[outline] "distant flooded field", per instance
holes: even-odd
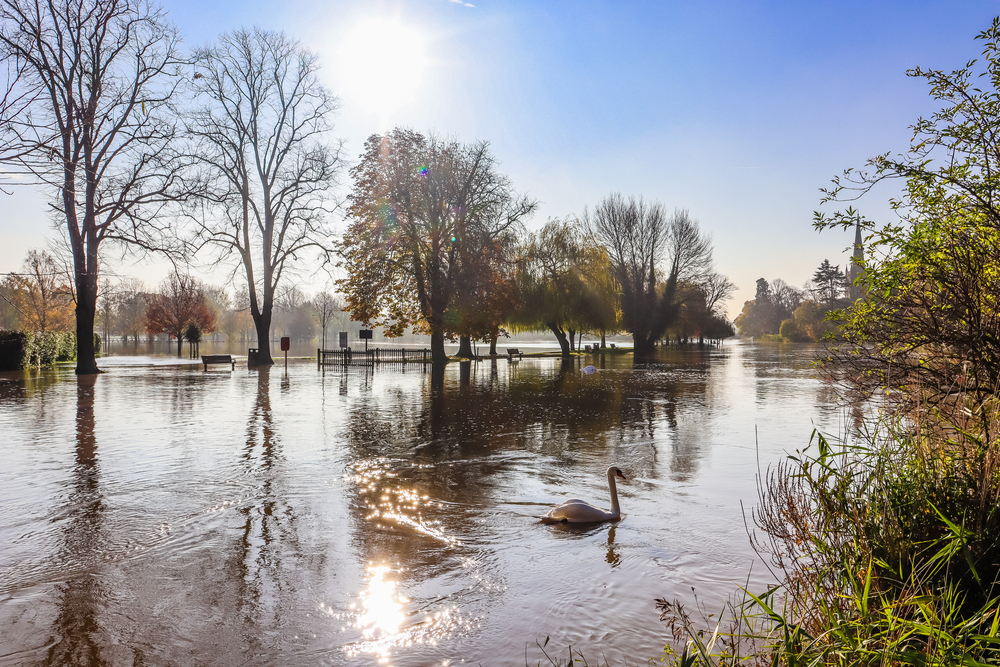
[[[521,665],[541,659],[535,640],[564,652],[567,645],[615,663],[659,657],[667,637],[652,602],[656,596],[692,602],[692,588],[712,613],[745,581],[753,559],[740,509],[756,503],[755,473],[788,451],[805,447],[813,427],[839,433],[843,417],[831,387],[814,377],[812,346],[730,344],[718,349],[664,350],[655,364],[633,365],[631,355],[468,363],[433,372],[430,366],[324,368],[302,359],[264,369],[212,367],[164,356],[110,356],[100,362],[106,374],[77,379],[69,366],[46,372],[0,374],[0,664],[167,665],[421,665],[446,664]],[[605,468],[619,466],[628,478],[618,486],[624,518],[620,522],[580,528],[544,525],[538,520],[551,506],[573,496],[609,507]],[[753,567],[752,588],[770,581],[760,563]]]

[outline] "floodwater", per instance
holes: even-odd
[[[666,638],[653,598],[698,600],[714,613],[743,583],[763,587],[770,577],[749,546],[742,513],[756,502],[755,473],[787,452],[806,447],[813,427],[836,433],[843,419],[833,388],[813,376],[814,347],[729,343],[722,348],[662,351],[658,363],[634,366],[630,355],[581,358],[565,365],[553,358],[448,365],[441,373],[419,366],[318,370],[314,361],[296,360],[264,370],[199,365],[167,357],[107,357],[103,375],[77,379],[70,368],[0,375],[0,665],[364,665],[547,664],[535,641],[564,655],[568,646],[615,665],[660,657]],[[624,518],[618,523],[575,528],[538,522],[549,506],[571,496],[610,506],[605,469],[617,464],[629,479],[618,484]]]

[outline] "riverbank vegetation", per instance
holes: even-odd
[[[827,338],[837,338],[840,329],[834,314],[850,305],[854,299],[850,298],[851,288],[860,291],[859,286],[853,286],[845,273],[824,258],[814,274],[812,280],[799,290],[779,278],[769,282],[763,278],[758,279],[755,298],[745,302],[741,312],[734,322],[741,335],[757,338],[765,341],[790,342],[817,342]]]
[[[833,346],[822,370],[846,388],[855,403],[855,432],[837,441],[815,433],[811,447],[766,472],[761,478],[759,503],[753,515],[756,548],[781,583],[779,587],[751,594],[748,603],[734,607],[733,625],[714,636],[692,630],[679,658],[682,664],[733,664],[746,660],[786,665],[986,665],[1000,662],[1000,411],[996,393],[1000,382],[1000,215],[996,175],[1000,168],[1000,21],[977,37],[983,45],[982,61],[952,72],[914,69],[908,75],[926,80],[941,111],[916,122],[910,151],[901,156],[879,155],[862,171],[848,170],[827,192],[827,202],[852,201],[886,181],[902,183],[902,193],[891,202],[900,220],[879,227],[852,209],[815,218],[817,228],[858,226],[866,231],[870,253],[863,269],[868,296],[834,313],[843,341]],[[677,606],[667,605],[667,618],[677,618]]]

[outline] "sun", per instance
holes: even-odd
[[[342,90],[336,91],[346,104],[356,104],[365,110],[385,118],[415,102],[419,96],[428,63],[426,37],[420,30],[395,18],[374,18],[359,22],[350,32],[339,50],[339,65]]]

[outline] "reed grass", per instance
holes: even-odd
[[[730,605],[728,631],[697,629],[677,602],[658,601],[668,628],[684,628],[672,654],[674,664],[684,667],[748,664],[798,667],[864,665],[960,665],[971,667],[1000,664],[1000,485],[996,403],[966,402],[959,395],[928,409],[881,417],[851,442],[837,441],[815,431],[808,447],[759,476],[759,503],[753,514],[755,548],[782,584],[762,592],[746,591],[745,600]]]

